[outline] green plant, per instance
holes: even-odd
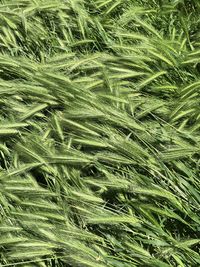
[[[152,267],[189,266],[200,266],[200,219],[199,215],[200,199],[199,168],[200,142],[199,87],[200,68],[199,1],[95,0],[33,0],[0,0],[0,126],[0,212],[0,266],[126,267],[143,266]]]

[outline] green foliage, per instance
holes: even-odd
[[[200,5],[198,0],[156,0],[152,1],[142,0],[33,0],[0,0],[0,182],[0,266],[49,267],[157,267],[195,267],[200,266],[200,218],[199,214],[200,200],[199,166],[200,158],[200,98],[199,94],[200,78]]]

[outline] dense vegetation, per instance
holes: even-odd
[[[200,139],[200,0],[0,0],[0,199],[0,266],[53,267],[196,267],[200,266],[200,185],[199,181]]]

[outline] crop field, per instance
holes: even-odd
[[[200,267],[200,0],[0,0],[0,267]]]

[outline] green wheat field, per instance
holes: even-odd
[[[200,267],[200,46],[200,0],[0,0],[0,267]]]

